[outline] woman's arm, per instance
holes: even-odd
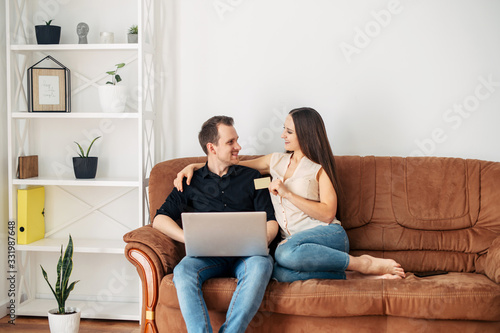
[[[322,167],[318,173],[319,190],[320,194],[320,200],[319,202],[307,199],[290,191],[283,183],[281,180],[274,180],[269,187],[271,194],[280,196],[287,199],[298,208],[311,217],[326,223],[331,223],[335,218],[337,207],[337,196],[332,183]]]
[[[269,154],[257,158],[248,160],[240,161],[239,164],[256,170],[260,172],[262,174],[269,174],[270,172],[270,165],[271,155],[273,154]]]
[[[204,163],[192,163],[194,164],[190,164],[185,167],[178,173],[176,178],[175,178],[173,183],[177,190],[181,192],[183,191],[183,189],[182,182],[185,177],[186,179],[186,184],[189,185],[193,175],[195,171],[201,168],[206,164]]]
[[[186,184],[189,185],[193,175],[194,171],[195,171],[201,168],[206,164],[203,163],[194,163],[188,165],[181,170],[177,175],[173,182],[178,191],[182,192],[183,190],[182,182],[185,177],[186,179]],[[270,154],[264,156],[250,160],[240,161],[239,164],[248,167],[258,170],[262,174],[270,174],[269,167],[271,156]]]

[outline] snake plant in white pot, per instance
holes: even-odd
[[[63,247],[61,244],[61,252],[57,267],[57,281],[56,279],[55,290],[49,281],[48,275],[42,266],[41,267],[43,275],[56,299],[58,306],[56,309],[49,310],[48,315],[49,324],[51,333],[77,333],[79,329],[80,319],[80,309],[72,307],[66,307],[66,301],[70,293],[74,288],[76,283],[80,281],[75,281],[69,284],[69,280],[73,266],[73,262],[72,258],[73,254],[73,243],[71,235],[69,237],[69,241],[63,256]]]
[[[126,63],[120,63],[115,65],[115,70],[106,72],[106,74],[110,75],[111,79],[104,85],[99,86],[98,89],[101,107],[104,112],[124,112],[127,100],[127,87],[123,85],[119,84],[122,80],[121,76],[118,74],[118,70],[124,67]]]

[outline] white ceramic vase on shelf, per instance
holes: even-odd
[[[58,310],[57,308],[53,309],[48,312],[48,318],[50,330],[51,333],[78,333],[79,329],[81,312],[80,309],[72,307],[66,307],[65,310],[68,314],[57,314]]]
[[[124,112],[127,100],[127,87],[122,85],[115,85],[107,84],[98,87],[100,102],[103,112],[111,112],[115,113]]]

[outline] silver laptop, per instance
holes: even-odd
[[[207,212],[202,213],[183,213],[181,215],[185,239],[186,256],[204,256],[217,257],[268,255],[267,236],[266,228],[267,216],[265,212],[223,212],[219,213]]]

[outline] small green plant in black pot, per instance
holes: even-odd
[[[35,30],[37,42],[39,44],[59,44],[60,40],[61,30],[60,26],[51,25],[53,20],[48,20],[50,21],[45,21],[45,25],[36,25]]]
[[[94,138],[85,153],[83,149],[79,143],[75,141],[79,149],[79,157],[73,157],[73,164],[75,176],[78,179],[90,179],[95,178],[96,172],[97,170],[98,158],[89,156],[90,151],[95,141],[101,137],[99,136]]]

